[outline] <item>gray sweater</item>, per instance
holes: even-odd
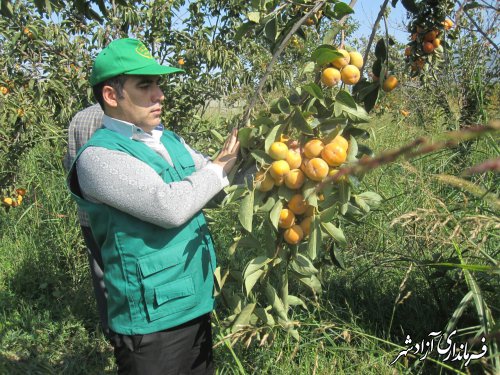
[[[196,170],[193,174],[181,181],[172,183],[165,183],[161,178],[151,167],[139,160],[123,152],[111,150],[99,147],[89,147],[83,151],[78,160],[76,165],[79,184],[84,198],[92,202],[106,204],[146,221],[165,228],[170,228],[182,225],[201,209],[222,189],[229,184],[221,166],[213,163],[199,153],[183,143],[193,158]],[[172,165],[168,152],[160,141],[162,130],[153,130],[151,134],[145,132],[132,124],[104,116],[103,122],[105,127],[145,143]]]

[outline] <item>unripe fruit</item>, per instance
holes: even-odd
[[[303,152],[305,157],[311,159],[319,156],[324,146],[323,142],[319,139],[313,139],[309,141],[304,145],[304,150]]]
[[[289,228],[293,225],[295,224],[295,214],[289,209],[282,209],[280,213],[280,215],[278,225],[281,228]]]
[[[302,194],[296,194],[289,200],[288,205],[288,207],[293,213],[297,215],[301,215],[305,213],[307,209],[308,206]]]
[[[438,38],[436,38],[432,43],[434,47],[434,48],[438,48],[441,44],[441,40]]]
[[[285,143],[281,142],[274,142],[270,146],[268,154],[275,160],[285,160],[288,152],[288,147]]]
[[[284,233],[284,237],[285,241],[289,244],[295,245],[299,243],[302,239],[304,235],[303,236],[303,231],[301,227],[298,225],[293,225],[292,227],[287,229]]]
[[[335,68],[340,69],[349,64],[350,60],[350,56],[348,52],[346,50],[342,49],[338,49],[337,51],[341,53],[344,56],[342,57],[338,57],[333,60],[332,61],[331,63]]]
[[[10,90],[6,87],[2,86],[0,86],[0,92],[1,94],[6,95],[9,91]]]
[[[272,177],[276,180],[278,180],[288,174],[290,170],[290,168],[288,164],[285,160],[277,160],[279,161],[274,161],[271,165],[269,171]]]
[[[385,92],[389,92],[393,90],[398,84],[398,79],[394,76],[389,76],[384,82],[382,87]]]
[[[356,66],[352,65],[346,65],[341,71],[341,77],[343,82],[348,85],[353,85],[357,83],[359,81],[360,77],[360,72],[358,68]]]
[[[319,158],[313,158],[308,161],[305,167],[305,172],[307,176],[310,179],[314,181],[320,181],[324,179],[328,173],[329,168],[327,163],[323,159]]]
[[[330,87],[336,85],[340,82],[341,78],[341,74],[339,70],[335,68],[330,67],[325,69],[324,69],[321,76],[321,81],[325,86]]]
[[[353,51],[351,52],[349,52],[350,58],[350,64],[355,66],[359,69],[361,69],[363,65],[363,57],[359,52]]]
[[[322,159],[326,161],[329,166],[338,166],[345,162],[347,155],[346,149],[342,147],[336,143],[331,143],[326,145],[321,154]]]
[[[305,176],[304,172],[299,169],[292,169],[285,177],[285,184],[288,188],[293,189],[298,189],[302,186],[305,181]]]
[[[302,158],[299,152],[293,150],[289,150],[285,159],[289,165],[290,169],[295,169],[300,168],[300,166],[302,162]]]

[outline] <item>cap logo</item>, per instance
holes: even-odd
[[[143,43],[139,43],[136,48],[135,51],[140,55],[144,57],[149,59],[153,59],[153,57],[147,48]]]

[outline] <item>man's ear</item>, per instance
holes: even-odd
[[[102,94],[104,102],[110,107],[115,108],[118,106],[118,96],[115,89],[111,86],[105,85],[102,90]]]

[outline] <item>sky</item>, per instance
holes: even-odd
[[[355,13],[352,17],[360,23],[360,28],[356,33],[359,37],[363,36],[368,38],[369,37],[383,1],[384,0],[358,0],[354,7]],[[397,41],[404,43],[408,42],[408,33],[403,25],[403,21],[406,22],[406,11],[399,0],[395,8],[392,8],[389,1],[390,14],[388,18],[388,22],[389,34],[395,37]],[[383,27],[383,20],[379,26]]]

